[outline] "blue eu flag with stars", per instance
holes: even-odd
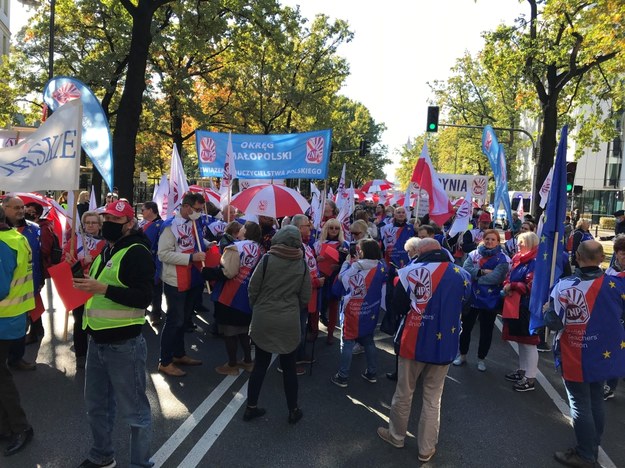
[[[542,310],[543,306],[548,300],[550,291],[553,284],[562,275],[565,258],[563,254],[565,245],[564,232],[564,222],[566,214],[567,195],[566,188],[566,162],[567,140],[567,126],[563,126],[555,162],[552,181],[546,208],[544,215],[542,232],[540,234],[538,253],[536,259],[534,278],[530,298],[530,333],[534,333],[539,328],[544,326],[543,314]]]

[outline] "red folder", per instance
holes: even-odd
[[[318,258],[318,268],[324,276],[329,277],[335,270],[333,267],[337,265],[339,260],[339,254],[337,249],[331,245],[327,244],[322,244],[320,254]],[[323,259],[319,261],[319,257],[323,257]]]
[[[76,308],[81,305],[85,304],[94,294],[73,288],[73,278],[70,264],[66,262],[62,262],[58,264],[50,267],[49,266],[48,271],[54,283],[58,293],[65,307],[68,311]]]

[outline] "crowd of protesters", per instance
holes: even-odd
[[[146,393],[146,344],[141,331],[147,316],[152,326],[162,327],[158,371],[175,380],[202,364],[185,345],[185,332],[194,331],[193,314],[205,310],[203,295],[208,290],[215,309],[211,331],[223,338],[226,362],[214,370],[222,376],[250,372],[247,404],[242,418],[247,422],[266,414],[257,404],[272,354],[280,355],[278,369],[283,375],[288,423],[295,424],[304,416],[298,397],[298,378],[314,360],[306,348],[324,329],[327,346],[336,346],[338,334],[337,372],[328,377],[338,388],[349,386],[353,354],[365,353],[366,365],[359,376],[371,385],[377,382],[378,366],[374,335],[381,320],[394,337],[397,366],[385,375],[397,383],[388,427],[379,427],[378,436],[396,448],[403,448],[416,380],[422,375],[424,391],[418,434],[418,460],[427,462],[435,455],[439,432],[441,398],[449,366],[468,364],[472,329],[479,318],[480,329],[476,368],[484,373],[496,317],[503,316],[503,339],[519,343],[518,369],[504,376],[519,393],[536,389],[538,348],[544,341],[544,331],[532,332],[529,327],[529,302],[539,241],[533,221],[513,219],[510,239],[503,241],[486,206],[475,211],[470,229],[450,239],[446,234],[452,221],[438,227],[426,217],[414,219],[406,208],[362,203],[346,222],[339,222],[337,205],[328,199],[317,227],[307,212],[282,220],[239,213],[233,206],[215,207],[199,193],[185,193],[173,217],[162,220],[156,202],[144,203],[140,222],[130,204],[111,192],[105,205],[94,212],[85,207],[88,193],[77,200],[81,212],[73,242],[66,242],[60,259],[54,259],[55,234],[38,203],[25,205],[17,196],[5,196],[0,211],[0,253],[7,272],[0,286],[0,409],[20,408],[18,394],[8,369],[26,371],[37,367],[23,359],[25,345],[43,339],[41,290],[50,267],[63,260],[72,266],[74,288],[93,294],[90,300],[73,310],[76,369],[85,369],[85,399],[94,444],[80,467],[115,467],[112,437],[115,408],[131,427],[131,466],[150,466],[151,413]],[[560,281],[547,308],[550,328],[557,331],[554,350],[562,368],[570,403],[599,415],[604,399],[613,398],[618,379],[625,375],[625,356],[615,354],[613,361],[593,373],[567,361],[567,349],[579,332],[564,299],[570,282],[578,285],[603,280],[601,245],[592,240],[586,220],[580,218],[567,246],[577,276]],[[589,422],[574,416],[577,446],[554,456],[567,466],[595,466],[602,427],[597,426],[589,436]],[[35,434],[22,411],[13,410],[0,429],[10,439],[4,455],[18,453]],[[604,297],[625,293],[625,235],[614,238],[615,257],[607,273],[612,279]],[[620,310],[605,298],[611,315],[603,321],[590,316],[602,344],[625,340]],[[16,259],[30,258],[28,271]],[[585,389],[593,395],[585,400]],[[19,307],[11,306],[24,297]]]

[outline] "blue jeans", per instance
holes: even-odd
[[[116,411],[118,406],[123,419],[131,427],[131,454],[130,467],[150,467],[154,465],[150,460],[150,446],[152,431],[150,406],[146,393],[146,361],[147,347],[142,335],[116,343],[98,344],[90,337],[87,356],[85,387],[85,402],[89,423],[92,431],[94,442],[89,453],[89,460],[97,464],[106,464],[115,457],[111,436],[114,426]]]
[[[573,382],[564,380],[565,386],[569,398],[570,410],[577,442],[576,451],[580,457],[591,462],[595,462],[598,457],[598,450],[604,428],[604,413],[603,382],[585,383]]]
[[[190,320],[193,312],[193,308],[197,294],[196,292],[197,288],[192,288],[188,291],[180,292],[177,287],[164,283],[164,293],[166,298],[167,308],[167,312],[161,336],[160,363],[164,366],[168,365],[172,362],[174,357],[178,358],[185,356],[185,323]]]
[[[360,344],[364,347],[367,364],[367,373],[373,375],[377,374],[377,352],[372,333],[371,335],[362,336],[354,340],[347,340],[342,337],[341,340],[341,351],[340,366],[338,374],[344,378],[348,378],[351,366],[353,348],[356,342]]]

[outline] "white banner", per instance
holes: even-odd
[[[487,176],[464,175],[439,173],[438,177],[442,184],[447,194],[453,196],[464,196],[469,190],[472,198],[477,198],[483,200],[487,198],[488,180]]]
[[[0,190],[25,192],[41,190],[79,190],[79,177],[82,123],[82,104],[80,100],[75,100],[67,103],[58,109],[33,133],[29,135],[15,147],[0,148]]]

